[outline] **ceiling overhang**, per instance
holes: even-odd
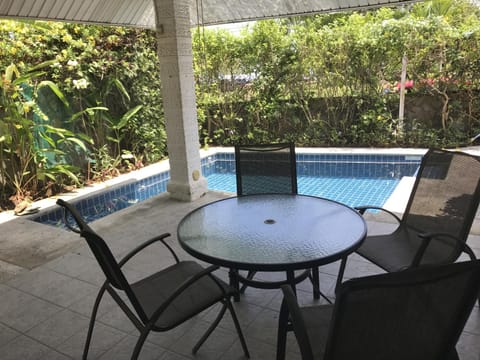
[[[149,28],[155,28],[155,17],[153,0],[0,0],[0,18],[40,20],[63,21],[68,22],[126,26]],[[416,2],[415,0],[278,0],[191,0],[190,9],[192,26],[199,25],[211,25],[241,22],[272,18],[368,9],[384,6],[396,6]]]

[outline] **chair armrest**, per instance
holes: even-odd
[[[381,207],[368,205],[366,206],[358,206],[353,208],[359,212],[359,213],[363,215],[364,214],[366,210],[371,209],[376,210],[380,210],[389,214],[393,217],[400,223],[401,221],[401,219],[394,213],[388,210]]]
[[[118,264],[121,267],[134,256],[147,247],[152,244],[158,241],[159,241],[164,245],[167,247],[167,248],[171,253],[175,259],[178,264],[179,260],[177,256],[174,252],[172,248],[164,241],[165,238],[171,235],[170,233],[164,233],[148,240],[138,246],[132,250],[119,261]]]
[[[462,251],[468,254],[472,260],[477,259],[472,249],[465,243],[456,237],[448,233],[421,233],[417,235],[423,240],[412,262],[411,267],[415,267],[419,265],[424,255],[427,248],[432,240],[437,237],[447,237],[457,242],[462,249]]]
[[[222,292],[226,295],[225,289],[215,279],[211,274],[211,273],[220,267],[216,265],[211,265],[193,276],[182,282],[162,304],[159,308],[155,311],[150,319],[150,322],[155,323],[158,318],[165,310],[180,294],[197,281],[201,278],[205,276],[211,276],[212,280],[218,285]]]
[[[81,234],[81,231],[78,229],[74,227],[68,222],[67,217],[67,210],[64,208],[62,212],[62,215],[63,221],[66,227],[71,231],[78,234]]]

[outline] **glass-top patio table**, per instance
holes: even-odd
[[[179,242],[183,249],[194,257],[209,263],[230,268],[230,283],[238,289],[240,282],[257,288],[277,288],[286,283],[293,286],[307,277],[311,268],[336,261],[347,256],[358,248],[366,236],[366,222],[354,209],[337,202],[313,196],[286,194],[262,194],[228,198],[205,205],[194,210],[185,216],[178,225],[177,233]],[[257,281],[240,276],[237,270],[286,272],[286,280],[274,282]],[[295,275],[295,270],[304,270],[301,275]]]

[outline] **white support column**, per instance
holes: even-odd
[[[200,146],[198,132],[195,89],[193,66],[193,56],[190,23],[189,4],[188,0],[154,0],[156,15],[157,41],[164,110],[165,115],[170,168],[170,181],[167,186],[167,190],[173,198],[185,201],[193,201],[207,192],[207,180],[202,176],[199,150]]]

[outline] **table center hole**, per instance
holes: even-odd
[[[263,222],[266,224],[274,224],[277,222],[273,219],[267,219]]]

